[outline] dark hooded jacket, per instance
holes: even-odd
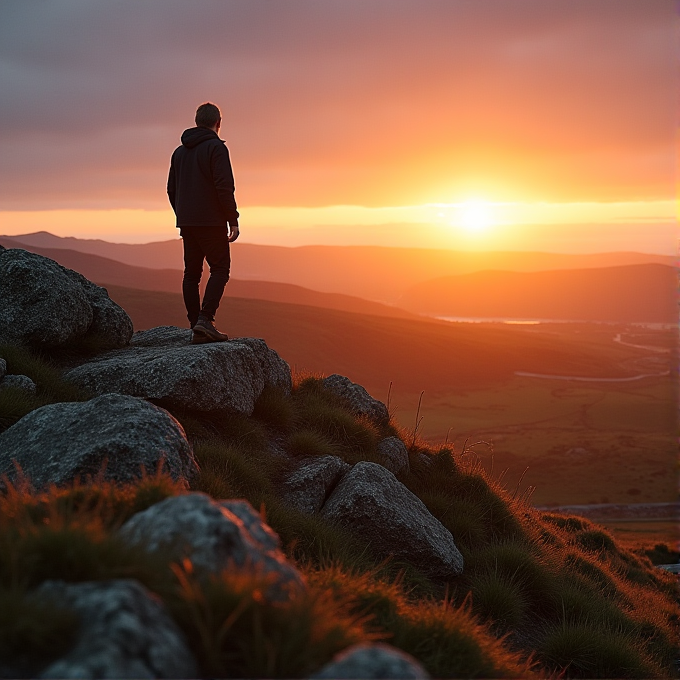
[[[206,128],[194,127],[184,131],[181,137],[182,145],[177,148],[172,155],[167,187],[168,196],[177,219],[176,223],[177,227],[201,226],[238,226],[238,213],[234,195],[234,179],[227,147],[214,131]]]

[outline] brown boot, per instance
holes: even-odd
[[[194,337],[199,336],[206,338],[208,342],[219,342],[228,341],[229,339],[227,335],[222,333],[216,329],[213,321],[201,315],[193,328]],[[192,342],[194,345],[199,343]]]

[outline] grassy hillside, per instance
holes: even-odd
[[[342,401],[324,390],[318,379],[297,379],[291,397],[265,390],[251,418],[225,413],[207,415],[175,411],[192,442],[202,470],[192,488],[219,498],[246,497],[280,535],[286,552],[307,577],[310,593],[284,604],[271,604],[261,597],[262,580],[252,574],[229,571],[207,583],[196,580],[186,565],[170,565],[168,559],[124,546],[114,532],[130,515],[182,490],[161,475],[124,488],[100,483],[36,494],[27,489],[11,490],[0,498],[0,656],[23,651],[28,675],[40,660],[55,658],[68,647],[75,622],[69,614],[31,596],[31,589],[49,577],[72,582],[123,577],[137,579],[162,599],[190,642],[204,677],[306,677],[338,651],[359,640],[384,640],[416,657],[433,677],[518,677],[633,678],[672,677],[676,671],[679,611],[676,577],[654,568],[646,555],[621,547],[607,531],[583,519],[537,511],[527,504],[522,493],[509,493],[483,471],[468,451],[427,447],[391,424],[380,429],[352,416]],[[379,438],[397,433],[409,446],[411,471],[399,478],[451,532],[466,561],[463,575],[435,584],[407,564],[380,561],[361,539],[317,518],[300,514],[281,502],[280,485],[290,465],[270,452],[268,441],[274,436],[297,456],[336,455],[351,463],[375,459]],[[54,363],[20,350],[1,348],[12,372],[29,374],[38,384],[38,395],[17,406],[18,392],[0,392],[0,418],[16,417],[41,403],[73,398]]]
[[[562,319],[604,321],[676,323],[678,318],[677,271],[675,267],[659,264],[641,264],[625,266],[576,270],[531,272],[487,271],[458,276],[443,277],[417,284],[404,293],[398,302],[403,307],[417,313],[445,316],[454,316]]]

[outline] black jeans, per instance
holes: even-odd
[[[182,289],[189,322],[192,327],[198,319],[199,313],[213,320],[230,274],[230,252],[227,227],[224,227],[182,227],[180,231],[184,247],[184,273]],[[202,304],[200,302],[199,285],[201,279],[204,259],[209,263],[210,275],[205,291]]]

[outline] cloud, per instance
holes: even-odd
[[[666,198],[673,194],[675,114],[675,6],[671,0],[558,0],[285,0],[193,0],[132,0],[32,2],[5,0],[0,7],[0,178],[0,209],[27,209],[66,207],[158,207],[165,204],[164,183],[170,154],[200,101],[213,100],[223,109],[225,136],[233,156],[240,204],[317,205],[343,203],[374,205],[449,200],[478,186],[496,192],[498,198],[542,198],[546,200],[602,200]]]

